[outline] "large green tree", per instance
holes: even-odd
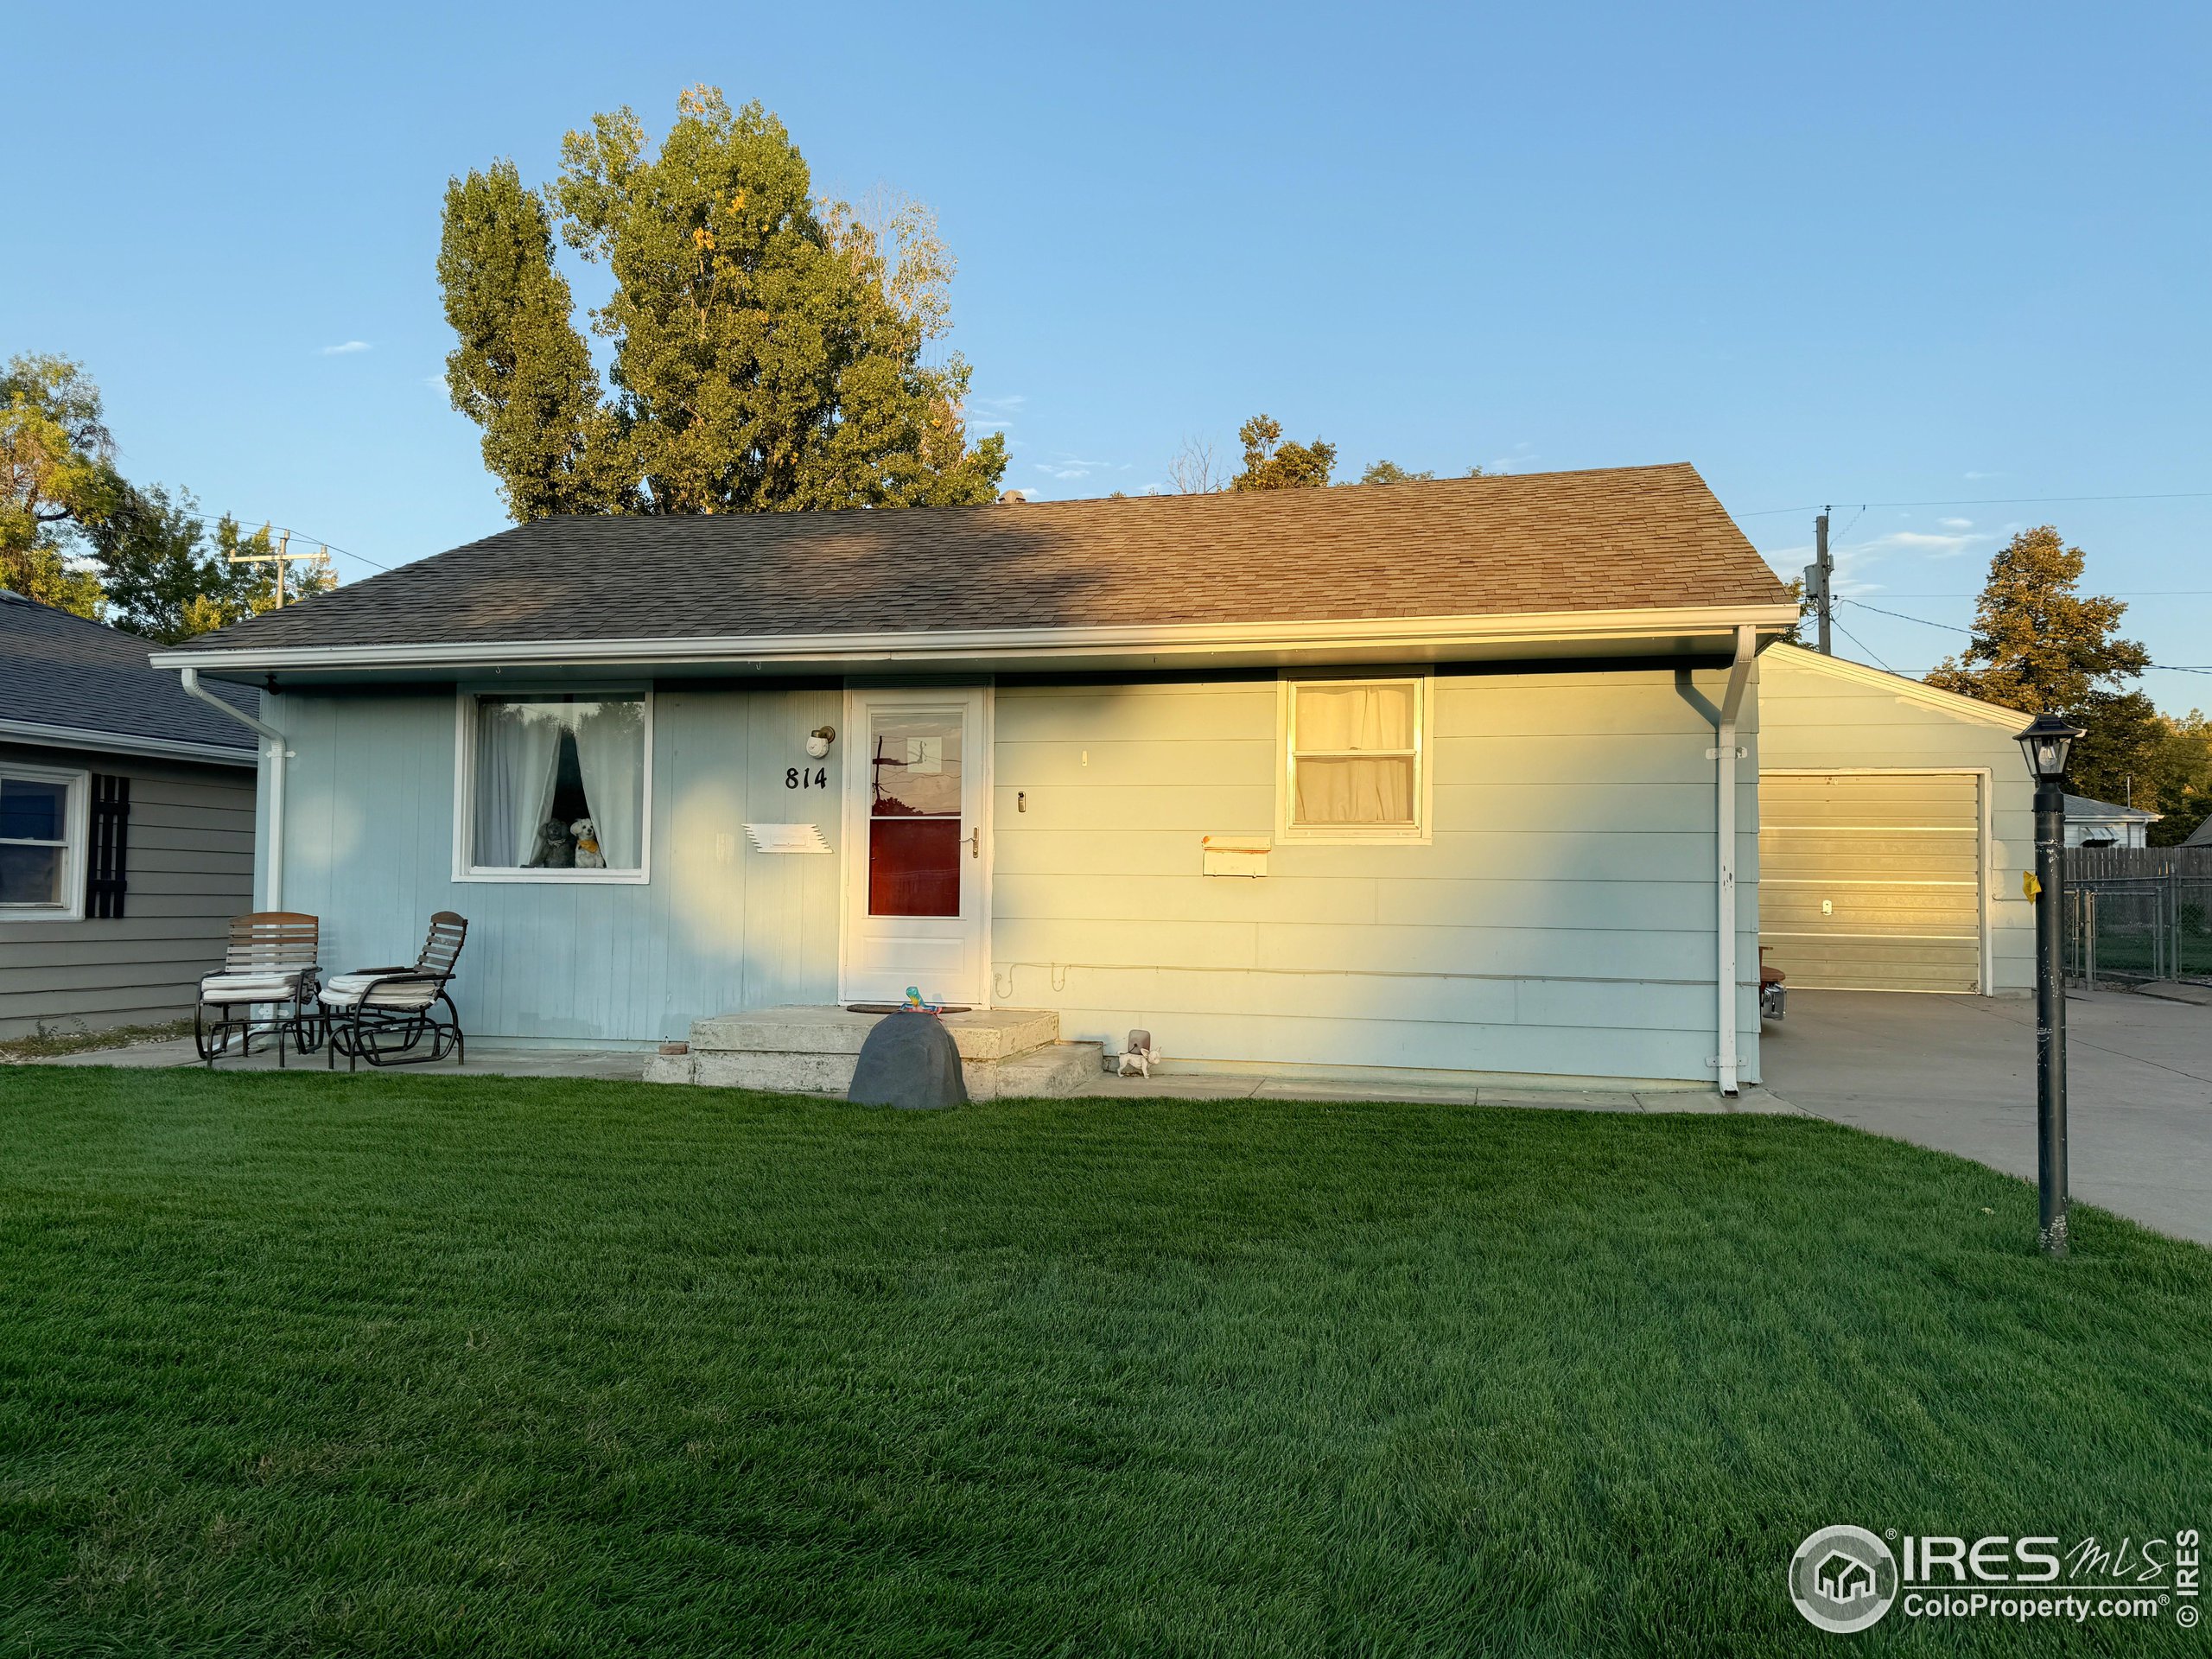
[[[1243,467],[1230,481],[1230,489],[1240,492],[1327,486],[1335,459],[1337,447],[1317,437],[1310,445],[1283,442],[1281,424],[1263,413],[1244,423],[1237,434],[1243,448]]]
[[[101,619],[113,626],[170,645],[272,608],[277,601],[277,569],[269,556],[279,549],[270,525],[247,532],[228,514],[213,524],[212,537],[193,497],[158,486],[125,486],[124,499],[91,534],[105,607]],[[283,577],[286,603],[296,602],[335,587],[327,564],[289,562]]]
[[[755,103],[734,111],[715,88],[689,90],[657,153],[627,107],[566,136],[558,180],[533,194],[508,162],[450,183],[438,273],[458,345],[447,361],[454,405],[483,428],[483,455],[518,521],[556,512],[688,513],[980,503],[993,500],[1007,458],[1002,436],[969,442],[961,412],[971,372],[957,353],[931,354],[948,326],[945,291],[954,264],[925,209],[901,201],[871,211],[816,197],[806,164],[781,123]],[[582,258],[607,267],[614,291],[588,318],[609,351],[607,391],[573,318],[573,295],[556,261],[555,234]]]
[[[103,601],[99,580],[87,563],[87,536],[115,512],[126,492],[114,465],[114,442],[105,424],[99,391],[79,365],[62,356],[34,353],[14,356],[0,378],[0,583],[25,596],[87,617],[98,616]]]
[[[1967,646],[1926,676],[1929,683],[2024,711],[2061,713],[2087,729],[2069,765],[2069,785],[2075,792],[2102,799],[2124,800],[2133,786],[2138,805],[2156,807],[2155,791],[2149,784],[2154,751],[2166,733],[2161,717],[2146,695],[2125,687],[2151,664],[2146,648],[2116,632],[2127,607],[2121,601],[2078,591],[2087,557],[2081,548],[2069,546],[2054,525],[2020,531],[1993,559]]]
[[[2202,711],[2193,709],[2184,717],[2160,716],[2164,729],[2151,751],[2150,791],[2163,817],[2149,827],[2148,838],[2152,845],[2176,845],[2186,840],[2212,813],[2212,721]]]
[[[270,528],[246,533],[227,516],[214,525],[212,539],[190,495],[131,483],[119,473],[99,388],[80,364],[54,354],[22,354],[12,359],[0,381],[0,583],[34,600],[169,644],[267,609],[276,601],[276,567],[270,563],[232,563],[232,556],[267,555],[273,550]],[[335,585],[327,567],[295,566],[287,575],[288,597],[306,597]]]

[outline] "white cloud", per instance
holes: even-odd
[[[1938,519],[1939,525],[1948,530],[1957,531],[1967,531],[1973,528],[1974,521],[1966,518],[1948,517]]]
[[[1969,481],[1978,481],[2005,477],[2006,474],[1997,471],[1968,470],[1961,475]]]
[[[1014,423],[1027,402],[1026,397],[1018,393],[993,397],[969,397],[963,410],[963,416],[969,424],[980,429],[1003,431]]]
[[[1128,465],[1061,455],[1047,460],[1031,462],[1033,468],[1063,481],[1082,479],[1097,471],[1128,471]]]
[[[357,340],[350,340],[341,343],[320,348],[318,354],[325,356],[346,355],[368,352],[372,348],[368,342]]]

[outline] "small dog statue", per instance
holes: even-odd
[[[1139,1028],[1129,1032],[1124,1049],[1120,1056],[1118,1076],[1141,1075],[1147,1078],[1151,1076],[1151,1064],[1159,1058],[1149,1030]]]
[[[590,817],[582,817],[568,825],[569,832],[575,838],[575,868],[601,869],[606,868],[607,861],[601,850],[594,822]]]

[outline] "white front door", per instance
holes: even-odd
[[[982,688],[849,690],[847,701],[844,938],[841,1001],[896,1003],[912,986],[928,1001],[982,1007],[988,1001],[988,698]]]

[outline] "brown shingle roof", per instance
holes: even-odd
[[[673,518],[560,517],[536,521],[193,642],[200,649],[834,634],[1160,623],[1258,623],[1784,603],[1785,591],[1691,466],[1675,465],[1274,493],[1088,500],[964,508]]]

